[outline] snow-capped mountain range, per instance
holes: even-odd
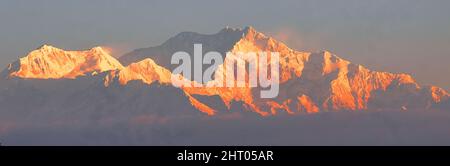
[[[450,138],[448,131],[450,112],[449,94],[439,87],[419,85],[410,75],[373,71],[362,66],[343,59],[328,51],[314,52],[304,52],[291,49],[283,43],[261,33],[250,27],[245,28],[225,28],[217,33],[207,35],[190,32],[183,32],[171,38],[159,46],[137,49],[117,59],[111,56],[105,48],[97,47],[82,51],[68,51],[48,45],[44,45],[7,66],[0,74],[0,142],[5,145],[210,145],[448,145]],[[178,51],[184,51],[193,56],[193,45],[199,43],[203,45],[203,52],[217,51],[225,55],[225,52],[258,52],[263,51],[280,53],[280,76],[279,95],[275,98],[264,99],[259,97],[260,88],[174,87],[171,83],[172,70],[177,66],[169,64],[172,54]],[[225,69],[219,64],[213,81],[219,81],[223,78],[216,74]]]
[[[160,108],[161,100],[154,99],[166,94],[175,98],[167,97],[164,102],[178,100],[179,104],[171,104],[171,109],[180,111],[186,109],[197,110],[208,115],[214,115],[220,112],[250,111],[263,116],[275,115],[279,113],[298,114],[334,111],[393,110],[450,110],[449,94],[445,90],[432,86],[420,86],[409,74],[396,74],[385,72],[372,71],[361,65],[355,64],[340,58],[336,55],[327,51],[313,53],[294,50],[284,44],[249,27],[242,29],[228,27],[215,34],[207,35],[190,32],[183,32],[171,38],[160,46],[138,49],[123,56],[117,60],[100,47],[82,51],[67,51],[47,45],[41,47],[31,52],[26,56],[11,64],[2,72],[0,98],[3,109],[22,111],[31,108],[45,110],[75,111],[100,110],[115,112],[128,111],[128,112],[154,110],[157,106],[161,111],[168,108]],[[177,67],[170,64],[171,55],[178,51],[185,51],[193,55],[193,46],[196,42],[203,44],[203,52],[216,51],[223,53],[252,52],[268,51],[280,53],[280,91],[278,97],[271,99],[260,99],[257,94],[257,88],[174,88],[170,82],[172,68]],[[40,97],[40,93],[52,96],[42,97],[38,101],[15,105],[10,103],[17,103],[25,101],[20,96],[33,99]],[[138,89],[132,88],[156,89],[161,93],[134,94]],[[231,105],[238,105],[241,110],[234,109]],[[98,104],[91,102],[101,99]],[[62,87],[56,90],[52,89],[58,86]],[[23,90],[29,88],[34,89],[29,91]],[[130,105],[130,107],[124,107],[120,105]]]

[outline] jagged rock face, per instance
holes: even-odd
[[[9,76],[24,78],[47,79],[70,78],[75,78],[80,76],[98,73],[111,70],[122,69],[123,67],[120,62],[110,55],[100,47],[95,47],[89,50],[81,51],[67,51],[47,45],[43,45],[42,47],[29,53],[26,57],[21,58],[13,64],[10,64],[7,70],[9,71]]]
[[[236,29],[226,28],[216,34],[210,35],[204,35],[191,32],[184,32],[170,39],[160,46],[140,49],[127,54],[119,59],[128,66],[123,67],[121,63],[99,47],[84,51],[68,51],[45,45],[39,49],[32,52],[7,68],[2,74],[6,74],[10,78],[43,79],[78,78],[85,75],[84,82],[93,78],[95,85],[100,84],[102,88],[109,89],[132,86],[137,81],[153,87],[166,89],[171,86],[171,70],[174,66],[169,63],[172,54],[177,51],[186,51],[192,55],[194,43],[203,43],[203,52],[216,51],[223,53],[230,52],[237,56],[239,52],[280,52],[280,85],[279,94],[276,98],[268,99],[263,99],[259,97],[260,88],[241,87],[243,88],[183,87],[177,91],[180,100],[185,100],[195,109],[208,115],[215,115],[225,110],[238,111],[232,108],[246,109],[264,116],[273,115],[283,112],[290,114],[304,114],[331,111],[354,110],[410,110],[449,109],[449,94],[444,90],[438,87],[418,85],[410,75],[372,71],[360,65],[354,64],[327,51],[314,53],[295,51],[282,43],[257,31],[251,27],[243,29]],[[145,102],[150,105],[161,103],[134,98],[127,91],[123,101],[131,100]],[[225,81],[219,74],[225,69],[221,64],[216,71],[215,81]]]

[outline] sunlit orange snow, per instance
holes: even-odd
[[[244,32],[241,39],[234,44],[230,51],[236,54],[240,52],[280,52],[280,91],[278,97],[271,99],[259,99],[258,88],[243,87],[239,88],[215,87],[181,87],[190,103],[200,111],[208,115],[214,115],[218,110],[212,106],[199,100],[194,96],[218,96],[229,111],[233,103],[242,103],[244,108],[264,116],[275,115],[283,111],[288,114],[315,113],[323,111],[356,110],[364,110],[386,105],[393,108],[406,110],[410,103],[401,103],[406,98],[411,98],[418,103],[424,105],[424,109],[433,104],[437,104],[443,101],[448,101],[450,95],[443,89],[432,86],[419,86],[409,74],[397,74],[372,71],[360,65],[354,64],[327,51],[323,51],[315,53],[295,51],[284,44],[249,27]],[[106,86],[116,82],[124,86],[131,81],[141,81],[147,84],[160,84],[164,86],[171,86],[171,72],[153,60],[148,58],[124,67],[104,49],[97,47],[83,51],[67,51],[47,45],[31,52],[17,62],[9,66],[10,77],[47,79],[70,78],[74,79],[80,76],[88,76],[106,72],[104,80]],[[208,83],[220,82],[227,78],[220,75],[225,68],[221,64],[216,71],[215,79]]]
[[[43,45],[42,47],[29,53],[26,57],[21,58],[18,62],[18,68],[14,69],[14,64],[11,65],[11,72],[10,76],[14,76],[24,78],[54,79],[61,78],[76,78],[77,76],[90,75],[112,70],[122,69],[123,67],[120,62],[110,55],[100,47],[95,47],[89,50],[79,51],[67,51],[47,45]]]

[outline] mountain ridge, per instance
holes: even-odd
[[[76,51],[67,51],[48,45],[43,45],[39,48],[32,51],[26,56],[11,64],[9,64],[7,70],[10,76],[24,78],[49,79],[70,78],[72,79],[82,75],[93,74],[111,70],[122,69],[123,67],[120,62],[110,55],[100,47],[94,47],[88,50]]]
[[[214,115],[218,113],[217,105],[225,105],[227,110],[231,110],[233,103],[241,103],[243,109],[258,113],[263,116],[274,115],[284,112],[291,114],[298,114],[345,110],[403,110],[447,108],[450,95],[444,89],[433,86],[421,86],[413,79],[411,75],[372,71],[362,66],[343,59],[328,51],[323,51],[314,53],[293,50],[283,43],[276,40],[257,31],[252,27],[247,27],[243,29],[227,27],[215,34],[205,35],[192,32],[183,32],[171,38],[159,46],[138,49],[127,54],[117,60],[100,47],[82,51],[65,51],[49,45],[45,45],[29,54],[7,68],[8,77],[16,77],[22,79],[54,79],[67,78],[74,79],[78,77],[95,75],[104,73],[100,76],[105,87],[116,83],[121,86],[128,86],[129,82],[140,81],[146,85],[170,86],[171,71],[170,56],[174,51],[183,51],[192,52],[193,43],[199,42],[204,45],[204,52],[211,51],[239,53],[237,52],[280,52],[280,91],[278,97],[271,99],[262,99],[257,97],[260,88],[193,88],[185,87],[181,88],[191,105],[200,111],[209,115]],[[224,70],[221,64],[216,71],[215,81],[223,81],[221,77],[217,74]],[[202,97],[217,97],[222,101],[214,100],[198,100]],[[72,62],[66,67],[60,62]],[[63,72],[50,72],[61,68]]]
[[[420,87],[410,75],[402,73],[398,74],[372,71],[360,65],[354,64],[327,51],[323,51],[316,53],[297,51],[280,42],[257,31],[252,26],[241,29],[224,28],[216,34],[206,35],[207,38],[219,38],[225,32],[241,33],[239,39],[234,41],[229,51],[233,53],[246,52],[274,51],[280,53],[281,61],[281,75],[280,96],[268,102],[258,99],[254,89],[224,88],[184,88],[188,93],[200,95],[215,95],[220,96],[225,104],[229,106],[233,101],[243,101],[248,108],[263,115],[276,114],[277,110],[283,110],[287,112],[318,112],[316,108],[322,111],[343,110],[358,110],[373,109],[379,105],[391,109],[424,109],[428,109],[442,101],[448,102],[448,93],[442,89],[431,98],[423,99],[417,94],[434,91],[431,87]],[[170,43],[194,43],[198,41],[203,41],[207,39],[197,39],[205,36],[196,33],[182,33],[170,39]],[[168,54],[152,55],[152,49],[162,49],[158,46],[147,48],[150,53],[146,56],[159,60],[171,56]],[[157,62],[167,68],[171,68],[167,61],[162,60]],[[382,99],[387,96],[398,96],[389,98],[399,103],[397,103]],[[175,45],[170,47],[175,50],[186,50],[182,45],[180,49]],[[132,52],[124,57],[132,57]],[[141,51],[138,57],[146,54]],[[200,43],[208,47],[209,43]],[[420,99],[420,105],[414,102]],[[283,88],[291,86],[296,88]],[[181,41],[171,41],[177,39]]]

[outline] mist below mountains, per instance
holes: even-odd
[[[205,35],[192,32],[183,32],[171,38],[160,46],[138,49],[125,55],[117,60],[101,47],[80,51],[69,51],[45,45],[31,52],[26,56],[10,64],[0,75],[0,142],[4,145],[195,145],[450,145],[450,94],[443,89],[435,86],[420,85],[408,74],[373,71],[363,66],[340,58],[331,52],[325,51],[314,53],[297,51],[274,39],[250,27],[236,29],[227,27],[215,34]],[[280,90],[277,98],[261,99],[256,93],[258,88],[180,88],[170,85],[171,71],[170,56],[177,51],[185,51],[192,55],[192,47],[196,42],[204,45],[204,51],[233,52],[253,52],[268,51],[280,53]],[[223,81],[218,77],[213,81]],[[218,71],[223,70],[219,65]]]
[[[107,121],[84,120],[77,123],[70,123],[66,124],[49,121],[42,123],[36,123],[32,121],[16,121],[20,126],[9,129],[2,129],[1,139],[2,145],[171,145],[189,146],[198,145],[216,145],[220,146],[235,145],[305,145],[309,146],[318,145],[436,145],[450,145],[449,126],[450,112],[431,112],[413,111],[406,112],[390,111],[388,112],[355,112],[325,113],[297,116],[287,116],[265,117],[231,114],[212,117],[197,116],[175,117],[166,117],[148,116],[136,121],[125,121],[109,117]]]

